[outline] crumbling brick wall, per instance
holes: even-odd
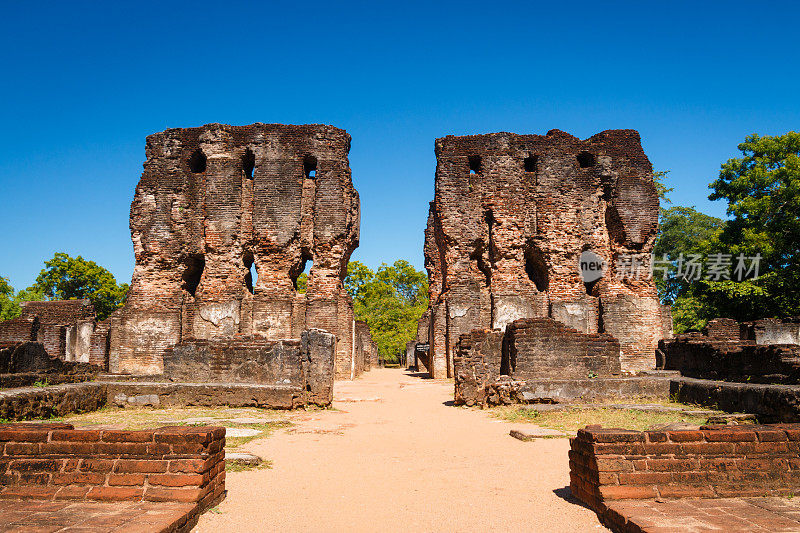
[[[611,335],[594,333],[584,334],[555,320],[554,319],[521,319],[511,323],[507,328],[504,343],[502,370],[519,380],[539,379],[557,376],[563,379],[585,379],[591,376],[612,376],[621,374],[619,354],[620,350],[619,342]]]
[[[351,137],[343,130],[327,125],[292,126],[260,123],[247,126],[210,125],[185,129],[171,129],[147,137],[145,168],[131,206],[130,223],[136,263],[125,307],[112,314],[109,332],[109,370],[114,373],[161,374],[165,351],[184,340],[228,338],[237,335],[252,335],[275,339],[300,337],[302,331],[316,327],[337,335],[336,377],[351,377],[353,324],[351,301],[342,284],[350,255],[359,243],[359,197],[352,184],[348,158]],[[308,261],[313,261],[305,294],[297,293],[296,281]]]
[[[481,405],[504,403],[517,401],[516,393],[526,381],[548,380],[553,378],[582,380],[598,377],[611,377],[620,375],[620,342],[610,335],[595,333],[582,333],[551,318],[519,319],[509,324],[504,332],[500,330],[474,330],[461,336],[456,346],[456,355],[454,359],[456,404]]]
[[[436,139],[437,164],[434,200],[431,204],[425,236],[425,265],[429,275],[430,297],[429,340],[433,360],[431,372],[435,377],[450,375],[455,344],[461,335],[475,329],[501,329],[518,318],[552,317],[584,333],[607,332],[618,339],[621,346],[621,368],[624,373],[654,368],[656,344],[663,335],[663,315],[652,280],[647,277],[658,223],[658,198],[653,182],[651,164],[642,150],[638,133],[632,130],[608,130],[583,141],[555,129],[544,136],[503,133]],[[592,283],[584,283],[579,271],[579,256],[588,249],[606,261],[606,275]],[[617,262],[624,259],[640,263],[642,276],[617,277]]]
[[[42,343],[51,357],[57,357],[65,361],[90,362],[91,339],[96,325],[94,305],[87,299],[71,300],[30,301],[21,303],[22,312],[19,320],[36,321],[35,340]],[[23,341],[28,340],[24,334],[14,340]],[[0,326],[1,331],[6,322],[2,322]]]
[[[625,499],[672,498],[714,498],[796,494],[800,488],[800,424],[771,425],[705,426],[699,430],[653,431],[640,432],[621,429],[586,428],[578,432],[577,437],[570,439],[571,445],[569,456],[571,493],[598,512],[603,512],[605,501]]]
[[[199,340],[195,339],[185,340],[164,352],[164,375],[173,381],[182,382],[217,383],[256,383],[294,389],[300,397],[298,403],[324,406],[329,405],[333,398],[334,355],[336,350],[336,336],[320,330],[311,330],[302,333],[300,339],[272,340],[256,337],[238,337],[230,339]]]
[[[679,370],[683,376],[698,378],[751,383],[769,383],[796,384],[800,383],[800,345],[792,344],[775,344],[761,345],[752,340],[739,338],[739,323],[728,319],[717,319],[710,322],[706,330],[707,334],[691,333],[660,341],[658,350],[663,353],[665,370]],[[744,324],[745,333],[748,326]]]
[[[59,423],[0,424],[0,499],[19,498],[118,501],[167,501],[196,503],[201,510],[222,499],[225,493],[225,427],[166,427],[154,430],[134,431],[108,430],[75,430],[72,425]]]

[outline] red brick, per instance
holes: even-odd
[[[735,452],[740,455],[761,454],[779,454],[788,453],[787,442],[748,442],[744,443],[735,443]]]
[[[616,472],[601,472],[597,474],[599,483],[604,485],[611,484],[619,484],[619,474]]]
[[[86,486],[81,486],[73,485],[71,486],[65,486],[60,489],[55,495],[55,499],[68,500],[83,500],[90,489],[90,487]]]
[[[114,443],[101,442],[97,444],[97,454],[110,455],[146,455],[148,445],[145,443],[124,443],[122,442]]]
[[[668,472],[634,472],[628,473],[624,472],[619,474],[619,481],[621,485],[644,485],[666,483],[670,483],[672,480],[672,475]]]
[[[197,455],[201,454],[205,452],[207,454],[211,453],[205,445],[197,443],[181,444],[176,443],[171,445],[171,453],[177,455]],[[165,444],[163,445],[170,446]]]
[[[709,481],[709,472],[698,471],[694,472],[671,472],[672,482],[679,484],[707,484]]]
[[[105,501],[141,500],[144,489],[139,487],[100,487],[96,486],[91,488],[87,496],[88,499]]]
[[[51,474],[48,472],[20,472],[20,476],[18,482],[24,484],[48,485],[50,478]]]
[[[139,443],[153,442],[153,432],[147,431],[130,431],[108,430],[103,432],[102,437],[102,442],[116,442]]]
[[[649,443],[644,446],[645,454],[650,455],[679,454],[682,452],[681,444],[675,443]]]
[[[736,430],[704,430],[703,433],[709,442],[747,442],[756,441],[756,434],[754,431]]]
[[[691,443],[681,443],[682,452],[686,454],[707,455],[715,455],[730,454],[734,452],[734,444],[729,442],[699,442]]]
[[[736,464],[741,471],[750,470],[764,472],[789,471],[788,460],[779,458],[754,458],[748,457],[743,459],[739,459]]]
[[[60,487],[43,486],[39,485],[15,485],[11,486],[5,487],[0,495],[0,498],[5,499],[44,499],[48,500],[53,498]]]
[[[106,473],[111,472],[114,466],[115,462],[114,460],[104,459],[98,459],[88,458],[83,460],[80,466],[80,471],[102,472]]]
[[[53,474],[52,483],[56,485],[84,484],[101,485],[105,483],[105,475],[101,473],[84,472],[57,473],[59,472]]]
[[[46,442],[48,439],[48,431],[38,430],[9,430],[0,430],[0,441],[7,442]]]
[[[51,434],[51,441],[85,442],[95,442],[99,441],[102,432],[99,430],[54,430]]]
[[[113,473],[108,475],[108,485],[113,486],[143,486],[145,482],[146,476],[145,474],[117,474]]]
[[[648,457],[647,462],[648,469],[655,471],[668,471],[673,472],[688,471],[697,469],[698,464],[696,460],[688,459],[649,459]]]
[[[87,442],[49,442],[40,444],[40,453],[44,455],[89,455],[95,452],[95,445]]]
[[[160,488],[148,487],[143,498],[148,501],[160,501],[164,502],[168,501],[181,502],[195,502],[200,500],[203,495],[202,489],[174,488]]]
[[[114,469],[114,473],[162,473],[166,472],[169,465],[169,462],[165,460],[146,460],[120,459],[117,463]]]
[[[23,442],[19,443],[15,442],[8,442],[5,447],[5,453],[8,455],[37,455],[39,452],[39,443]]]
[[[760,442],[766,442],[787,441],[788,439],[787,435],[784,431],[780,430],[757,430],[756,433]]]
[[[76,458],[70,458],[63,461],[62,471],[67,472],[73,471],[77,470],[80,463],[82,459]]]
[[[685,430],[679,431],[671,431],[667,433],[670,441],[675,442],[690,442],[703,441],[704,437],[703,433],[699,431]]]
[[[201,486],[204,481],[204,475],[200,474],[153,474],[149,476],[149,483],[152,485],[159,485],[172,487]]]
[[[205,460],[199,459],[173,459],[169,461],[169,472],[190,473],[203,473],[210,467]]]
[[[156,455],[161,456],[168,455],[172,453],[172,448],[169,444],[163,443],[155,443],[153,444],[149,444],[147,450],[147,455]]]
[[[695,486],[679,485],[659,485],[658,487],[661,497],[668,498],[711,498],[716,495],[710,486],[699,487]]]
[[[611,443],[634,442],[643,442],[645,438],[643,433],[635,431],[623,430],[599,430],[595,431],[587,432],[590,440],[599,443]]]
[[[654,487],[650,486],[632,486],[626,485],[614,486],[610,485],[600,487],[600,494],[602,498],[607,500],[628,499],[646,499],[658,497]]]
[[[667,432],[651,431],[645,432],[647,442],[654,443],[662,443],[667,441]]]
[[[735,458],[699,458],[699,469],[705,471],[711,470],[720,471],[738,470],[737,462]]]
[[[56,472],[61,470],[62,461],[53,459],[22,458],[14,460],[8,468],[22,472],[37,471]]]

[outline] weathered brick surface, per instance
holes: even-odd
[[[436,140],[437,167],[434,200],[431,204],[425,238],[425,262],[430,284],[429,342],[432,356],[431,373],[437,378],[450,374],[456,342],[461,335],[475,329],[501,329],[518,318],[553,317],[585,333],[596,333],[602,328],[620,341],[622,372],[632,372],[653,368],[657,341],[664,336],[661,310],[652,281],[643,277],[617,278],[617,259],[624,256],[640,262],[647,270],[657,228],[658,198],[653,183],[651,165],[642,150],[638,133],[632,130],[608,130],[583,141],[555,129],[544,136],[502,133],[460,137],[450,136]],[[606,275],[593,284],[583,284],[577,261],[584,250],[591,250],[607,261]]]
[[[348,158],[350,138],[346,131],[325,125],[291,126],[259,123],[247,126],[208,125],[196,128],[167,130],[147,137],[145,168],[131,207],[131,230],[136,263],[125,307],[112,314],[109,330],[109,369],[113,373],[160,374],[164,371],[163,358],[166,350],[188,339],[214,340],[244,334],[274,339],[298,338],[304,329],[319,328],[337,335],[336,375],[350,377],[353,336],[352,305],[342,285],[343,272],[359,238],[359,199],[351,180]],[[313,261],[306,294],[297,293],[294,283],[308,261]],[[259,274],[254,284],[250,271],[252,265]]]
[[[66,499],[107,501],[134,500],[192,502],[201,506],[217,499],[224,493],[225,467],[224,455],[225,429],[221,427],[166,427],[155,430],[135,431],[100,430],[76,430],[69,424],[58,423],[48,424],[0,424],[0,499],[35,497],[41,499]]]
[[[619,429],[585,428],[572,440],[569,454],[571,489],[573,494],[597,511],[602,513],[605,501],[622,499],[673,498],[715,498],[795,494],[800,487],[800,424],[777,424],[773,425],[705,426],[698,431],[655,431],[639,432]]]
[[[703,333],[690,333],[659,341],[659,351],[664,355],[664,369],[680,371],[682,375],[690,377],[752,383],[771,383],[800,384],[800,345],[771,343],[776,340],[791,340],[791,330],[798,327],[793,321],[763,320],[742,324],[730,319],[711,320]]]
[[[609,334],[593,333],[582,333],[551,318],[517,319],[506,327],[505,333],[499,330],[475,330],[460,337],[456,347],[456,355],[454,359],[455,397],[456,404],[478,405],[514,403],[527,393],[531,393],[529,385],[555,379],[586,380],[592,378],[607,378],[620,375],[620,342]]]
[[[293,387],[299,391],[297,405],[309,403],[328,406],[332,400],[332,394],[336,339],[334,335],[320,330],[304,331],[297,340],[269,340],[259,337],[246,337],[240,336],[230,339],[200,340],[188,340],[166,350],[164,354],[164,373],[177,382],[252,383]]]

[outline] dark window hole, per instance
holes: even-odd
[[[191,173],[202,173],[206,171],[207,158],[201,149],[196,149],[191,155],[188,162]]]
[[[536,172],[538,169],[538,155],[530,155],[524,159],[524,168],[525,172]]]
[[[481,168],[482,164],[480,156],[475,155],[473,156],[469,156],[468,161],[469,159],[469,164],[470,174],[477,174],[481,172]]]
[[[247,270],[244,278],[244,282],[247,289],[251,294],[254,294],[254,288],[257,283],[258,275],[253,256],[251,253],[246,253],[243,259],[244,265]]]
[[[585,150],[577,155],[577,160],[581,168],[587,168],[591,167],[595,165],[595,156]]]
[[[255,167],[255,155],[249,147],[245,152],[243,156],[242,161],[243,168],[246,178],[252,179]]]
[[[190,254],[183,260],[184,266],[184,271],[182,275],[182,288],[194,297],[201,280],[205,264],[205,259],[203,254]]]
[[[313,156],[309,155],[304,158],[304,164],[303,162],[304,170],[304,177],[312,179],[316,177],[317,165],[317,159]]]

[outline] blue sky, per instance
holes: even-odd
[[[737,155],[736,145],[753,132],[771,136],[800,128],[797,26],[800,4],[789,2],[603,2],[397,2],[133,2],[4,3],[0,32],[0,120],[0,272],[18,289],[30,285],[43,265],[57,251],[80,255],[109,268],[121,282],[130,280],[134,261],[128,226],[129,207],[144,158],[144,136],[171,127],[190,127],[212,122],[247,124],[254,122],[327,123],[346,129],[353,137],[350,163],[362,203],[361,245],[352,257],[373,267],[403,257],[422,269],[422,244],[428,204],[433,195],[435,137],[505,131],[542,134],[556,127],[583,138],[609,128],[639,129],[645,150],[656,169],[671,170],[672,200],[721,217],[726,205],[707,201],[707,184],[715,178],[721,162]]]

